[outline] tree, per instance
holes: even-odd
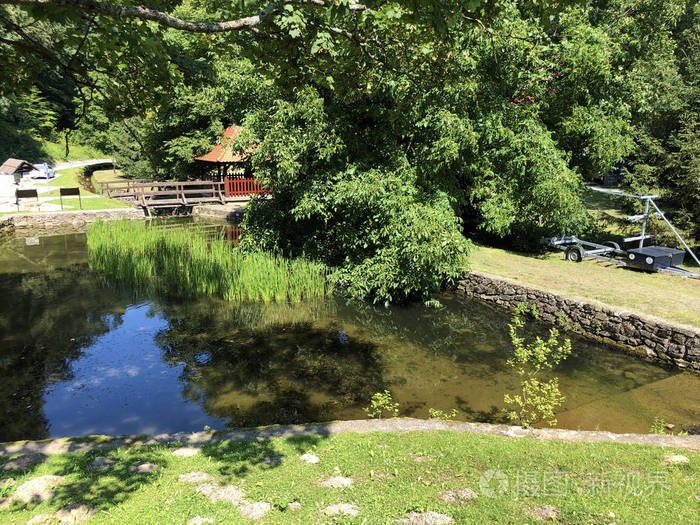
[[[316,257],[335,268],[334,275],[354,295],[382,302],[428,297],[435,289],[458,278],[465,269],[469,244],[462,236],[531,249],[542,235],[586,232],[593,224],[581,201],[583,182],[625,163],[632,189],[659,187],[666,195],[675,219],[690,230],[698,204],[692,156],[697,119],[693,58],[682,54],[696,43],[697,11],[688,0],[578,2],[454,1],[414,0],[410,2],[298,0],[237,2],[227,7],[211,0],[187,0],[139,6],[83,0],[0,0],[2,60],[20,74],[23,58],[51,63],[77,88],[77,113],[91,118],[78,124],[82,135],[113,146],[129,174],[177,179],[195,174],[192,157],[212,146],[224,126],[243,123],[246,129],[237,147],[259,144],[252,161],[256,173],[275,194],[275,199],[252,202],[247,217],[245,246]]]

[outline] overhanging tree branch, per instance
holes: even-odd
[[[273,16],[286,4],[304,4],[329,7],[329,3],[323,0],[286,0],[271,1],[261,10],[257,14],[233,20],[214,22],[189,21],[171,15],[165,12],[145,6],[123,6],[89,0],[0,0],[0,4],[34,7],[72,8],[83,12],[119,18],[125,18],[147,20],[157,23],[163,26],[179,30],[200,33],[218,33],[245,30],[251,30]],[[359,11],[367,9],[363,4],[351,3],[349,9],[355,11]]]

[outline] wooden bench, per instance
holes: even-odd
[[[37,207],[40,208],[40,202],[37,190],[35,189],[16,189],[15,194],[18,211],[20,211],[20,199],[30,199],[34,198],[37,202]]]

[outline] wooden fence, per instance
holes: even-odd
[[[114,198],[134,196],[134,188],[136,184],[146,183],[151,181],[147,179],[125,179],[121,180],[107,181],[100,182],[100,190],[102,195],[105,195],[109,198]]]
[[[225,197],[246,197],[252,195],[266,193],[269,191],[263,189],[262,184],[257,180],[253,178],[238,179],[226,177],[225,180]]]

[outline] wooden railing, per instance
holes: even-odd
[[[152,182],[148,179],[127,179],[123,180],[105,181],[99,183],[101,194],[111,198],[134,196],[134,186],[137,184]]]
[[[226,239],[230,242],[235,244],[239,242],[242,235],[242,228],[234,226],[229,226],[226,230]]]
[[[244,197],[257,194],[268,193],[268,190],[263,189],[262,184],[257,180],[253,178],[238,179],[227,177],[225,179],[225,197]]]
[[[233,198],[248,197],[252,195],[269,193],[269,190],[265,190],[260,182],[253,178],[242,179],[226,177],[223,182],[201,181],[171,182],[162,182],[143,179],[108,181],[101,182],[101,193],[110,198],[133,197],[142,204],[151,197],[156,197],[160,200],[167,196],[172,200],[181,199],[185,205],[190,200],[197,200],[187,197],[198,193],[200,189],[206,189],[210,197],[223,198]],[[216,190],[215,194],[211,193]]]
[[[205,203],[224,203],[223,182],[201,181],[171,182],[157,182],[137,183],[132,186],[134,196],[137,202],[146,209],[155,208],[187,206]]]

